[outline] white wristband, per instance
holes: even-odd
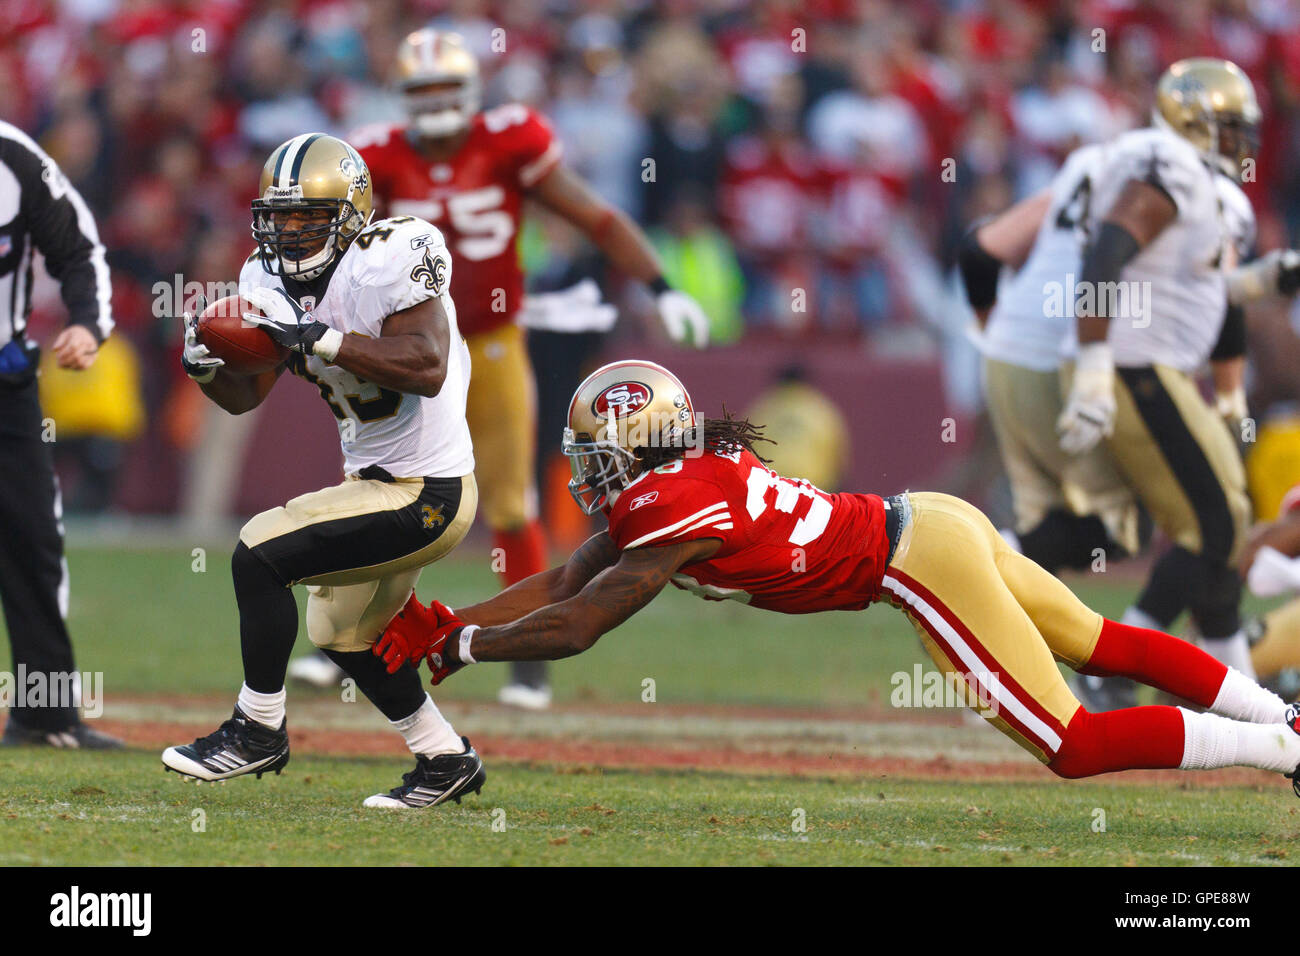
[[[473,657],[470,650],[470,646],[474,632],[478,630],[480,626],[471,624],[464,626],[459,636],[458,656],[463,664],[473,664],[478,662]]]
[[[336,329],[328,329],[313,346],[313,353],[327,362],[333,362],[337,355],[343,340],[343,333]]]
[[[1113,374],[1114,365],[1110,344],[1106,341],[1081,344],[1077,347],[1076,370],[1084,372],[1098,372],[1106,374]]]

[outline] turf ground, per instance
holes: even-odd
[[[785,618],[726,603],[706,605],[687,594],[666,594],[587,654],[553,667],[557,707],[545,715],[520,714],[493,703],[504,672],[493,664],[470,668],[438,690],[439,705],[486,757],[489,781],[481,796],[419,815],[362,811],[364,796],[394,786],[410,762],[402,744],[365,700],[347,701],[339,691],[290,691],[293,762],[282,776],[198,788],[160,770],[159,749],[209,731],[227,715],[240,679],[236,618],[225,553],[213,547],[201,572],[191,549],[103,547],[71,549],[73,631],[81,669],[104,674],[104,726],[132,743],[126,756],[0,750],[0,864],[764,864],[1286,864],[1300,834],[1300,809],[1286,782],[1258,771],[1147,772],[1082,782],[1061,782],[1007,740],[956,709],[891,708],[891,676],[925,661],[906,619],[885,606],[864,613]],[[425,571],[418,593],[462,605],[494,589],[487,556],[466,551]],[[1073,581],[1083,598],[1103,613],[1117,615],[1136,591],[1136,580],[1109,573]]]

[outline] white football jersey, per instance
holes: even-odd
[[[440,230],[424,220],[404,215],[370,224],[343,253],[320,302],[299,301],[314,319],[344,333],[379,338],[385,318],[437,295],[449,320],[450,343],[446,381],[435,398],[382,388],[316,356],[291,358],[288,369],[316,386],[337,419],[346,474],[354,474],[374,464],[395,477],[459,477],[473,472],[475,464],[466,416],[466,399],[470,377],[470,354],[457,326],[455,307],[449,292],[453,262]],[[256,252],[241,269],[240,287],[284,288],[280,277],[266,272]]]
[[[1100,162],[1103,146],[1087,145],[1072,151],[1050,184],[1050,202],[1028,257],[1017,272],[1004,274],[983,335],[982,350],[989,358],[1037,371],[1049,371],[1058,368],[1063,344],[1074,322],[1073,278],[1078,273],[1085,241],[1086,215],[1092,182],[1091,175]]]
[[[1239,184],[1220,172],[1215,178],[1222,213],[1229,243],[1233,251],[1231,258],[1225,255],[1221,270],[1226,273],[1230,272],[1237,266],[1245,263],[1253,250],[1256,237],[1256,221],[1252,205]]]
[[[1136,367],[1160,364],[1193,374],[1206,362],[1218,339],[1226,306],[1225,268],[1254,241],[1254,215],[1243,193],[1201,157],[1192,145],[1174,133],[1154,127],[1125,133],[1110,144],[1093,179],[1092,200],[1087,215],[1093,236],[1127,182],[1135,179],[1152,183],[1166,192],[1178,208],[1176,218],[1122,269],[1120,285],[1127,291],[1128,307],[1111,319],[1108,337],[1117,367]],[[1072,326],[1066,354],[1073,354],[1075,340]]]

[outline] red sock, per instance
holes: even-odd
[[[1216,698],[1227,672],[1226,666],[1189,642],[1155,630],[1132,626],[1106,619],[1091,658],[1079,672],[1090,675],[1105,676],[1126,676],[1204,707],[1210,707]]]
[[[1121,770],[1178,768],[1181,764],[1184,750],[1184,721],[1178,709],[1170,706],[1142,706],[1094,714],[1080,708],[1067,726],[1062,745],[1048,766],[1060,777],[1074,778]]]
[[[540,522],[533,520],[521,528],[511,531],[494,531],[493,536],[494,549],[500,549],[504,558],[501,572],[505,587],[547,569],[546,545]]]

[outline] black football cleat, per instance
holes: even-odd
[[[161,758],[165,768],[202,782],[222,781],[252,772],[259,780],[265,772],[279,773],[288,764],[290,757],[286,720],[277,731],[249,718],[236,705],[231,719],[226,721],[213,733],[198,739],[193,744],[166,748]]]
[[[403,784],[385,794],[372,795],[364,801],[363,806],[369,808],[400,809],[421,809],[438,805],[452,799],[459,804],[463,795],[469,792],[479,793],[486,780],[486,773],[481,759],[466,737],[461,737],[466,750],[458,754],[444,754],[432,757],[417,755],[416,769],[403,775]]]
[[[119,739],[92,729],[81,720],[60,730],[47,730],[25,726],[11,717],[6,725],[0,746],[33,746],[63,749],[102,750],[122,749],[125,744]]]

